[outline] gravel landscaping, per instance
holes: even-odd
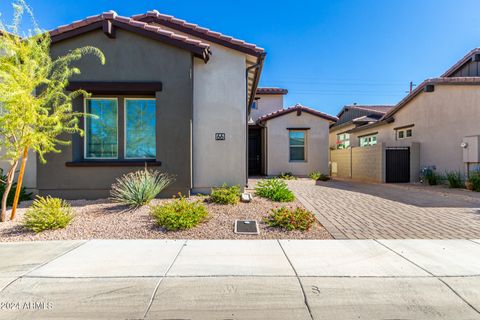
[[[66,240],[79,239],[160,239],[164,238],[173,239],[331,239],[330,235],[317,221],[310,230],[305,232],[295,231],[284,231],[280,229],[267,227],[262,220],[268,215],[271,209],[285,206],[290,207],[303,206],[297,201],[286,203],[276,203],[256,196],[251,203],[240,203],[236,205],[221,205],[206,203],[209,214],[209,219],[195,228],[188,230],[173,232],[168,232],[155,225],[154,219],[150,216],[148,205],[134,211],[105,199],[92,201],[82,200],[76,200],[70,202],[76,213],[75,217],[69,226],[64,229],[46,231],[36,234],[25,229],[22,225],[23,216],[31,201],[22,203],[15,221],[8,221],[0,224],[0,241]],[[258,220],[260,231],[260,235],[238,235],[233,232],[234,219]],[[154,199],[151,204],[155,205],[169,200]],[[191,200],[205,200],[205,197],[193,196]]]

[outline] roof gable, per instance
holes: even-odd
[[[281,109],[277,111],[267,114],[263,116],[258,119],[259,122],[267,121],[293,112],[297,112],[298,116],[299,115],[303,112],[322,118],[328,121],[337,122],[338,118],[327,114],[308,107],[303,106],[299,104],[296,105],[285,109]]]
[[[169,15],[162,14],[156,10],[145,13],[132,16],[132,19],[148,23],[156,23],[164,26],[208,41],[222,45],[227,47],[250,55],[257,56],[265,54],[265,50],[253,44],[225,35],[186,21]]]
[[[468,53],[462,58],[458,61],[444,73],[440,77],[444,77],[465,76],[463,75],[456,75],[460,70],[468,64],[472,62],[478,62],[480,59],[480,48],[475,48]],[[475,75],[475,76],[479,76],[478,71],[477,71]]]
[[[115,38],[115,28],[119,28],[161,41],[166,43],[192,52],[197,57],[202,59],[207,63],[210,56],[210,45],[201,41],[178,34],[171,31],[165,30],[160,27],[150,25],[147,23],[135,20],[131,18],[119,16],[113,11],[98,15],[89,17],[85,19],[74,22],[70,24],[58,27],[50,32],[52,43],[58,42],[67,39],[98,29],[102,29],[106,36],[111,38]]]

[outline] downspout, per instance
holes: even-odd
[[[246,157],[245,161],[246,166],[245,177],[245,186],[248,186],[248,132],[249,124],[248,126],[249,117],[251,110],[251,106],[255,98],[256,92],[260,78],[260,75],[262,71],[263,65],[265,59],[266,53],[262,53],[258,58],[256,64],[252,66],[246,68],[246,92],[245,90],[246,96],[246,117],[245,121],[246,129],[245,142],[246,140],[245,148],[246,146],[245,153]],[[249,100],[248,97],[248,74],[252,69],[256,69],[256,71],[253,82],[252,87],[252,93]]]

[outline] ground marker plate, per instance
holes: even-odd
[[[235,220],[235,228],[234,232],[237,234],[259,235],[259,230],[257,221],[253,220]]]

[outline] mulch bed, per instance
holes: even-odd
[[[297,201],[286,203],[276,203],[256,196],[251,203],[240,203],[236,205],[219,205],[207,202],[205,197],[193,196],[191,200],[205,201],[209,214],[209,220],[192,229],[174,232],[165,230],[155,225],[154,219],[150,216],[148,206],[134,210],[130,210],[124,206],[113,203],[106,199],[93,201],[81,200],[70,201],[76,212],[76,216],[69,226],[64,229],[46,231],[36,234],[26,229],[22,225],[23,215],[31,202],[25,202],[17,212],[17,217],[15,221],[8,221],[0,224],[0,242],[17,241],[93,239],[331,239],[330,235],[320,223],[316,222],[312,228],[306,232],[296,231],[286,231],[276,228],[271,228],[265,225],[263,218],[269,215],[271,209],[285,206],[290,207],[303,206]],[[235,219],[258,220],[260,235],[238,235],[233,232]],[[150,204],[154,205],[171,200],[156,199]]]

